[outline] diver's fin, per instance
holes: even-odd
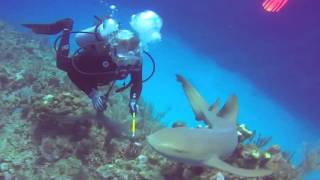
[[[218,113],[219,110],[218,110],[220,102],[220,101],[219,97],[209,108],[209,111],[212,111]]]
[[[184,77],[180,75],[176,75],[178,81],[182,83],[183,89],[186,95],[194,113],[196,117],[194,118],[197,120],[206,120],[205,118],[204,111],[208,111],[209,107],[207,102],[205,100],[200,94],[192,85],[192,84],[187,81]]]
[[[42,34],[51,35],[56,34],[60,32],[66,27],[70,27],[72,28],[73,23],[72,19],[68,18],[64,18],[66,19],[62,19],[54,23],[48,24],[22,24],[22,26],[23,26],[30,29],[35,33],[38,34]]]
[[[205,162],[205,164],[211,167],[231,173],[233,173],[233,174],[245,177],[259,177],[268,176],[272,174],[273,173],[271,170],[263,169],[246,169],[234,167],[225,162],[221,160],[215,155],[213,156]]]
[[[222,109],[217,113],[218,116],[231,121],[236,123],[237,118],[239,110],[237,96],[235,95],[233,95],[229,97],[227,101],[224,105]]]
[[[62,28],[59,24],[53,23],[55,24],[22,24],[23,26],[28,28],[32,30],[34,33],[39,34],[44,34],[51,35],[56,34],[62,31],[63,27]]]

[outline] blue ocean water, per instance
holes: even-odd
[[[303,143],[308,142],[314,142],[319,139],[319,131],[320,123],[318,118],[320,114],[318,103],[320,99],[319,57],[320,53],[320,29],[319,12],[320,2],[315,1],[291,0],[281,13],[274,14],[266,13],[261,7],[261,1],[238,1],[234,0],[216,1],[204,1],[200,3],[179,0],[175,1],[141,1],[137,2],[125,0],[116,1],[84,0],[71,0],[67,1],[59,0],[13,0],[0,2],[0,18],[17,25],[30,22],[51,22],[63,17],[72,17],[75,21],[75,29],[81,29],[93,25],[93,15],[103,15],[107,13],[109,5],[116,4],[120,11],[115,15],[126,28],[131,15],[146,9],[151,9],[157,12],[163,17],[164,25],[162,33],[163,39],[161,43],[153,45],[149,50],[157,61],[157,70],[155,76],[144,85],[143,96],[150,102],[155,104],[155,110],[168,112],[161,123],[170,126],[175,120],[183,120],[190,126],[195,125],[194,117],[179,84],[175,81],[175,74],[180,73],[187,77],[211,103],[219,96],[224,102],[230,94],[234,93],[238,95],[240,103],[240,114],[239,121],[264,135],[273,137],[273,143],[279,143],[285,150],[296,153],[295,162],[298,163],[301,159]],[[146,63],[146,75],[150,69],[150,64]]]

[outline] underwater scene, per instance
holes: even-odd
[[[158,0],[153,1],[105,0],[1,0],[0,6],[0,180],[299,180],[320,180],[320,70],[320,10],[320,1],[314,0],[258,0],[250,1],[230,0],[176,1]]]

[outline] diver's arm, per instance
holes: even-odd
[[[71,70],[72,69],[71,60],[68,56],[69,54],[70,46],[69,44],[70,34],[72,30],[73,26],[73,20],[71,19],[63,19],[65,20],[61,21],[61,24],[63,24],[63,27],[61,39],[58,48],[56,58],[57,59],[56,64],[58,68],[62,70],[67,72]]]
[[[132,114],[132,115],[138,111],[139,107],[137,102],[141,94],[142,88],[142,68],[141,64],[139,64],[139,68],[137,70],[133,70],[131,73],[131,80],[132,84],[130,92],[129,110],[130,114]]]
[[[97,85],[94,79],[89,76],[84,76],[80,74],[76,71],[72,71],[68,72],[68,74],[69,77],[75,85],[85,93],[86,93],[89,98],[91,99],[93,106],[96,110],[96,111],[101,112],[105,110],[107,108],[106,99],[99,91],[97,87]]]
[[[131,80],[133,84],[132,84],[130,92],[130,99],[134,99],[138,100],[141,94],[142,88],[142,66],[143,65],[139,64],[139,68],[138,69],[133,71],[132,73],[131,71]]]

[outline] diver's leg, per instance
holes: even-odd
[[[73,26],[73,22],[72,19],[65,19],[60,22],[64,28],[63,28],[60,42],[58,48],[56,58],[57,59],[56,64],[58,68],[67,72],[68,72],[72,69],[71,60],[68,56],[69,55],[70,47],[69,43],[70,35]]]

